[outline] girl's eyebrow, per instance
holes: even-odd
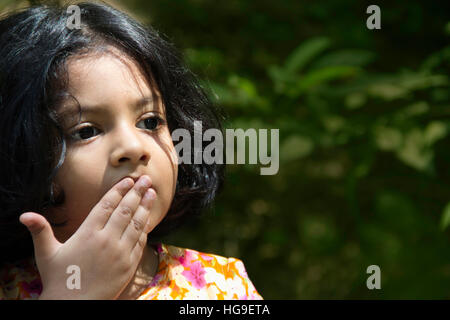
[[[82,115],[91,114],[100,114],[105,113],[108,109],[106,105],[94,105],[90,106],[86,105],[81,105],[79,109],[75,104],[67,104],[60,109],[64,109],[60,113],[60,117],[63,119],[67,119],[72,118],[78,115],[80,110]],[[149,96],[145,96],[137,100],[131,104],[136,112],[137,111],[150,104],[154,107],[153,102],[153,97]]]

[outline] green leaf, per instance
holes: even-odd
[[[321,37],[319,38],[314,38],[306,41],[296,48],[287,59],[284,69],[289,73],[293,73],[301,71],[303,67],[322,51],[326,49],[330,44],[330,40],[327,38]]]
[[[231,75],[228,80],[226,85],[211,81],[207,82],[202,81],[201,83],[203,87],[209,89],[211,95],[211,99],[224,106],[239,109],[246,109],[250,107],[256,108],[260,111],[267,112],[270,108],[265,98],[259,94],[255,85],[251,80],[235,75]]]
[[[414,128],[405,135],[404,138],[402,147],[398,149],[396,153],[398,158],[406,164],[420,171],[426,171],[430,169],[431,161],[434,155],[433,149],[431,149],[427,143],[424,132],[417,128]]]
[[[403,76],[400,81],[400,85],[405,89],[413,91],[414,90],[426,89],[426,88],[439,86],[443,86],[448,84],[448,78],[443,75],[429,75],[417,73],[409,73],[409,72]]]
[[[315,68],[321,68],[331,66],[341,65],[352,66],[359,66],[361,67],[368,64],[374,60],[375,54],[372,52],[365,50],[359,50],[355,49],[353,50],[341,50],[329,53],[322,56],[313,66]]]
[[[309,137],[297,135],[294,135],[287,138],[282,144],[280,149],[281,159],[284,161],[288,161],[297,160],[304,157],[308,156],[312,152],[314,148],[314,143]]]
[[[367,96],[363,93],[359,92],[354,92],[349,94],[348,94],[345,99],[345,102],[346,108],[351,110],[356,109],[361,107],[365,104],[367,100]]]
[[[441,50],[432,54],[423,62],[421,68],[419,69],[423,72],[428,72],[436,68],[441,64],[445,62],[450,60],[450,46],[447,46]]]
[[[440,222],[441,230],[443,231],[447,228],[450,223],[450,202],[448,202],[445,207],[442,214],[441,219],[441,224]]]
[[[276,93],[283,93],[286,89],[287,88],[294,83],[297,77],[295,75],[285,71],[284,69],[280,67],[275,65],[272,65],[268,67],[267,72],[268,74],[275,86],[275,89],[274,87]]]
[[[386,83],[379,83],[369,86],[367,91],[369,95],[380,98],[384,100],[389,101],[406,97],[408,94],[408,90],[396,84]]]
[[[191,69],[202,70],[210,72],[215,70],[217,73],[219,69],[223,68],[223,62],[225,61],[225,57],[223,55],[219,50],[212,48],[203,48],[199,49],[195,48],[187,48],[184,53],[186,61]]]
[[[381,125],[373,127],[373,132],[375,137],[375,141],[377,145],[380,150],[388,151],[392,151],[396,150],[400,148],[403,140],[402,133],[401,131],[395,128],[388,127]]]
[[[233,101],[233,97],[232,94],[228,88],[216,82],[211,81],[207,83],[203,82],[204,86],[210,89],[212,95],[210,98],[222,104],[226,104]]]
[[[407,107],[401,111],[402,116],[406,118],[422,115],[429,111],[429,104],[425,101],[417,101]]]
[[[440,121],[431,121],[427,126],[424,132],[424,138],[426,142],[430,145],[434,144],[436,141],[446,136],[447,134],[447,127],[444,122]]]
[[[292,98],[301,94],[305,91],[313,87],[325,82],[337,79],[355,75],[359,69],[355,67],[347,66],[334,66],[313,71],[309,73],[305,76],[298,80],[295,87],[291,88],[288,92]]]

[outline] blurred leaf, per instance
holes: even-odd
[[[232,90],[234,102],[237,104],[256,107],[262,111],[268,111],[268,105],[265,99],[260,96],[255,85],[252,81],[248,79],[234,74],[229,77],[228,83]]]
[[[280,148],[280,159],[283,161],[288,161],[297,160],[304,157],[309,155],[312,151],[314,147],[314,143],[310,138],[303,136],[298,135],[294,135],[287,138],[282,144]]]
[[[384,190],[380,190],[375,197],[375,211],[377,220],[398,233],[408,233],[410,234],[416,232],[422,227],[424,222],[414,201],[411,197],[401,191],[388,189]]]
[[[421,69],[420,67],[421,72],[429,72],[431,71],[440,65],[444,62],[449,62],[450,60],[450,46],[448,46],[443,49],[430,55],[422,64]]]
[[[377,264],[382,265],[382,264],[386,265],[387,262],[397,261],[402,248],[403,247],[398,235],[384,228],[383,224],[367,223],[361,226],[361,232],[363,243],[365,243],[365,248],[370,251],[372,256],[375,256],[377,260]]]
[[[446,136],[447,132],[447,126],[443,123],[439,121],[433,121],[428,124],[426,128],[422,130],[415,128],[406,133],[404,137],[403,143],[397,150],[397,156],[407,164],[421,171],[430,170],[431,163],[434,153],[432,146],[436,141]]]
[[[427,126],[424,133],[424,137],[425,141],[428,145],[432,145],[434,143],[438,140],[446,136],[448,131],[446,124],[440,121],[431,121]]]
[[[342,65],[343,66],[356,66],[361,67],[366,65],[373,61],[375,57],[375,53],[365,50],[359,50],[356,49],[352,50],[341,50],[329,53],[324,55],[318,59],[316,63],[313,64],[312,68],[317,69],[330,66]]]
[[[375,136],[375,140],[377,145],[381,150],[386,151],[392,151],[396,150],[401,147],[403,139],[401,131],[397,129],[383,126],[376,126],[373,130]]]
[[[431,97],[433,102],[442,102],[449,101],[450,99],[450,90],[447,89],[449,88],[434,88],[431,92]]]
[[[283,93],[286,89],[287,88],[289,83],[291,84],[295,82],[295,81],[298,77],[297,75],[287,72],[282,68],[278,66],[272,65],[268,67],[267,72],[268,74],[275,86],[275,92],[278,93]]]
[[[211,98],[221,104],[226,104],[234,100],[231,98],[233,97],[231,91],[225,86],[215,82],[209,81],[211,82],[205,83],[207,82],[203,82],[203,86],[209,88],[210,88],[211,91],[213,95]]]
[[[258,95],[255,87],[253,83],[249,80],[242,77],[240,77],[236,75],[232,75],[229,79],[229,84],[234,87],[241,89],[246,95],[253,98],[258,96],[256,95]]]
[[[267,101],[261,96],[259,94],[253,82],[243,77],[234,74],[229,77],[226,85],[215,82],[202,83],[208,88],[210,88],[213,95],[213,99],[217,101],[220,105],[240,109],[246,109],[250,106],[264,112],[268,111],[269,107]]]
[[[441,219],[441,224],[440,222],[441,229],[442,231],[446,229],[450,224],[450,202],[448,202],[445,207],[442,214]]]
[[[322,118],[321,119],[321,120],[323,124],[328,131],[332,133],[335,133],[340,130],[343,129],[346,124],[345,118],[340,116],[334,115],[328,115]]]
[[[421,115],[425,113],[429,110],[429,106],[427,102],[423,101],[419,101],[417,102],[412,103],[414,104],[409,105],[399,112],[399,113],[403,119]]]
[[[210,74],[212,69],[214,72],[214,76],[218,71],[219,69],[223,67],[224,56],[221,52],[216,49],[212,48],[201,48],[203,49],[195,48],[187,48],[185,52],[186,61],[191,68],[197,70],[202,70],[206,71]]]
[[[418,73],[414,73],[408,72],[400,78],[400,85],[407,90],[414,90],[423,89],[431,87],[447,85],[448,84],[448,80],[447,76],[441,75],[430,75]]]
[[[368,89],[368,93],[372,96],[381,98],[387,101],[389,101],[401,98],[406,97],[409,92],[401,86],[388,83],[376,83],[378,84],[371,85]]]
[[[432,87],[443,86],[448,84],[448,77],[441,75],[428,75],[423,73],[407,72],[392,79],[382,79],[373,84],[369,85],[367,92],[374,97],[378,97],[388,101],[409,97],[414,90],[420,90]]]
[[[287,59],[284,66],[285,71],[292,74],[301,71],[305,65],[309,62],[321,52],[330,46],[330,40],[324,37],[320,37],[307,40],[295,49]]]
[[[294,87],[291,88],[288,92],[291,97],[295,97],[317,85],[333,80],[355,75],[359,69],[354,67],[346,66],[335,66],[331,67],[327,67],[322,69],[312,71],[299,79]]]
[[[415,168],[420,171],[425,171],[430,169],[431,161],[433,157],[433,150],[429,148],[426,142],[426,139],[423,132],[419,129],[415,128],[405,134],[404,138],[404,142],[402,146],[398,149],[396,154],[400,160],[409,165]]]
[[[367,99],[367,96],[363,93],[359,92],[355,92],[346,96],[345,100],[345,104],[347,108],[348,109],[352,109],[350,110],[356,109],[362,106],[366,103]]]

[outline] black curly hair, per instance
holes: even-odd
[[[69,15],[67,11],[68,6],[42,5],[33,6],[0,18],[0,263],[30,257],[33,253],[32,239],[26,227],[19,222],[19,216],[26,211],[40,212],[49,207],[64,204],[64,190],[54,196],[52,185],[54,177],[64,161],[66,152],[66,138],[55,112],[55,106],[64,94],[67,82],[67,72],[66,63],[68,58],[112,45],[119,49],[139,64],[150,83],[156,85],[165,106],[168,126],[171,133],[178,128],[185,128],[193,135],[195,121],[202,121],[202,131],[212,128],[222,129],[220,122],[223,117],[216,105],[209,99],[206,91],[200,85],[196,76],[186,68],[181,55],[171,43],[151,27],[143,25],[123,12],[103,3],[86,2],[77,4],[81,11],[81,29],[66,27]],[[150,233],[152,240],[165,235],[191,217],[196,216],[210,205],[223,184],[224,168],[223,164],[195,164],[179,164],[176,193],[165,219]]]

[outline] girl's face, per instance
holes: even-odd
[[[64,225],[52,227],[56,238],[62,242],[67,240],[78,228],[92,209],[109,189],[126,176],[139,177],[144,174],[149,176],[157,196],[153,204],[150,218],[152,225],[156,226],[166,215],[174,195],[177,178],[177,165],[176,154],[166,122],[165,109],[157,89],[150,87],[140,67],[117,49],[111,48],[107,53],[83,56],[68,60],[69,82],[69,92],[78,102],[81,109],[81,120],[78,105],[73,99],[68,99],[58,107],[57,111],[64,119],[64,129],[72,138],[68,139],[66,158],[55,179],[56,193],[62,188],[65,193],[65,203],[60,207],[50,209],[47,213],[48,221],[58,224],[67,221]]]

